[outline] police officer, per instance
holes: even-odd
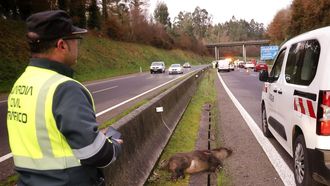
[[[73,26],[71,19],[67,13],[61,10],[36,13],[27,18],[27,38],[30,46],[32,58],[25,71],[15,83],[9,96],[7,121],[10,145],[16,170],[20,175],[18,185],[48,186],[53,185],[101,185],[103,178],[99,169],[108,165],[118,157],[123,141],[119,139],[110,139],[98,130],[93,99],[89,91],[80,83],[72,79],[73,73],[71,67],[77,63],[79,41],[87,30]]]

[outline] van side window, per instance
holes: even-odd
[[[311,83],[315,76],[319,59],[320,51],[320,46],[318,41],[316,40],[308,40],[310,41],[305,41],[292,45],[289,52],[287,66],[286,64],[285,74],[285,78],[288,83],[296,84],[301,85],[308,85]]]
[[[280,51],[280,53],[277,58],[274,64],[270,73],[270,76],[272,80],[272,82],[277,81],[279,77],[285,54],[285,50],[286,52],[285,48],[284,50]]]

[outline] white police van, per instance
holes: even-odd
[[[293,158],[293,166],[296,184],[307,186],[317,185],[320,183],[330,185],[330,27],[326,27],[302,34],[289,40],[281,46],[270,73],[263,71],[259,74],[259,80],[266,82],[262,94],[261,108],[262,112],[262,129],[265,136],[270,137],[274,136],[283,147]]]
[[[217,60],[217,64],[218,72],[225,70],[225,71],[229,72],[231,70],[230,67],[230,62],[226,59],[222,60]]]

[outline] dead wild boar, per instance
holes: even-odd
[[[166,169],[170,172],[172,172],[171,179],[174,180],[185,177],[184,173],[192,174],[204,171],[214,172],[222,167],[222,161],[228,157],[232,154],[232,150],[224,147],[214,149],[210,150],[197,150],[190,152],[181,153],[177,153],[172,156],[167,160],[162,161],[160,165],[161,169]]]

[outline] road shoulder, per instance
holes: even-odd
[[[224,147],[225,146],[233,149],[233,154],[225,163],[225,170],[231,177],[231,185],[262,185],[273,186],[284,185],[282,181],[270,162],[263,150],[253,135],[240,114],[225,91],[218,78],[216,78],[215,82],[218,99],[219,109],[218,128],[221,134],[220,139]]]

